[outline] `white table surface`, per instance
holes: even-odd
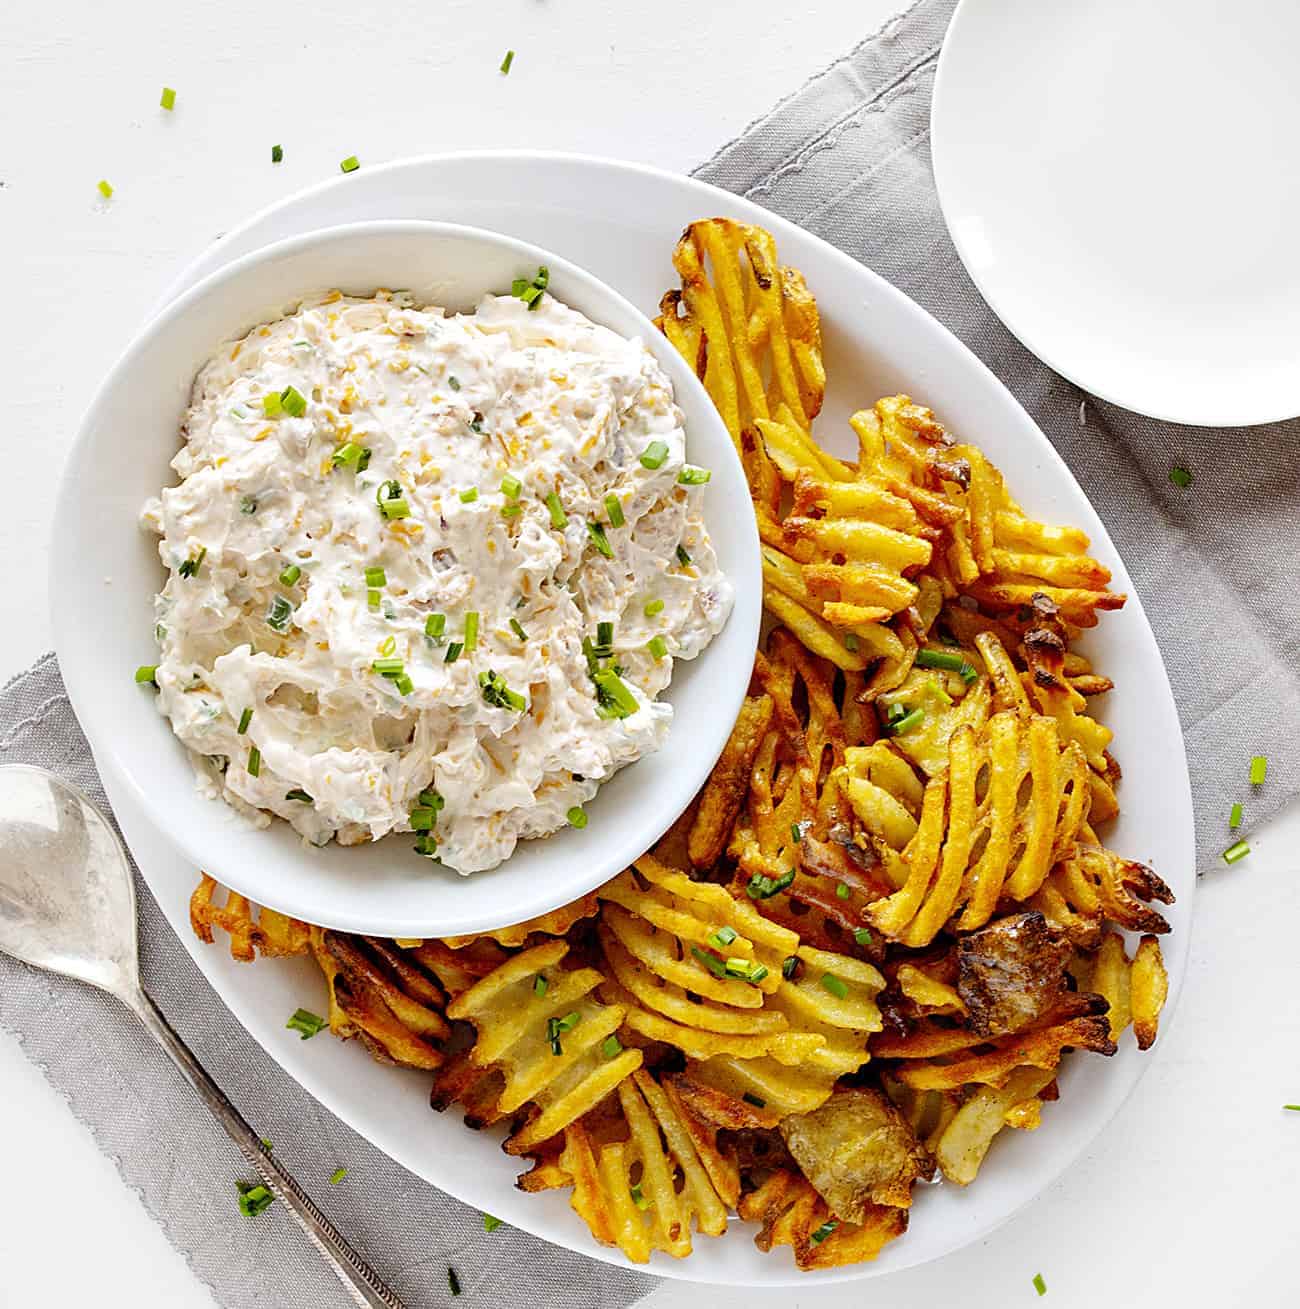
[[[173,276],[203,245],[253,211],[333,172],[352,153],[365,164],[437,149],[516,146],[565,148],[614,155],[685,170],[894,13],[899,0],[825,0],[814,8],[759,0],[659,0],[652,5],[571,0],[390,0],[384,5],[237,0],[194,8],[153,0],[0,5],[0,236],[7,302],[0,314],[0,376],[8,415],[1,434],[7,474],[0,482],[0,679],[18,671],[51,644],[42,548],[51,530],[49,495],[90,392]],[[949,1305],[986,1309],[1037,1302],[1030,1278],[1041,1271],[1053,1306],[1296,1304],[1300,1116],[1280,1106],[1300,1100],[1300,1011],[1293,925],[1300,910],[1300,810],[1254,837],[1250,859],[1202,881],[1192,958],[1179,1011],[1158,1045],[1148,1077],[1107,1134],[1061,1182],[989,1240],[929,1267],[851,1288],[760,1295],[708,1290],[715,1309]],[[0,1033],[0,1306],[211,1306],[212,1300],[12,1038]],[[668,1282],[645,1303],[657,1309],[698,1304],[699,1289]],[[173,115],[156,107],[164,83],[179,92]],[[495,70],[509,47],[518,52],[508,79]],[[107,205],[94,192],[101,176],[117,189]],[[286,161],[272,167],[268,148],[282,142]]]

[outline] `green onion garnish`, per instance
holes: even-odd
[[[332,456],[332,463],[337,467],[348,467],[357,472],[365,468],[369,461],[369,449],[350,441],[336,449]]]
[[[275,164],[283,161],[283,150],[281,145],[277,144],[271,147],[271,161]]]
[[[174,109],[176,98],[176,91],[169,87],[164,87],[161,92],[160,105],[164,110],[170,111]]]
[[[1265,781],[1267,770],[1267,757],[1262,755],[1252,757],[1249,770],[1249,780],[1252,785],[1259,785]]]
[[[442,613],[431,613],[426,619],[424,630],[426,636],[434,640],[439,640],[444,636],[446,624],[446,615]]]
[[[719,978],[725,978],[727,974],[725,962],[715,955],[692,944],[691,949],[692,955],[714,975]]]
[[[1300,1104],[1284,1104],[1282,1109],[1289,1111],[1300,1112]]]
[[[1038,1295],[1040,1297],[1046,1294],[1046,1286],[1045,1281],[1041,1273],[1036,1273],[1032,1280],[1032,1284]]]
[[[783,961],[782,968],[782,976],[787,980],[792,980],[797,972],[799,967],[799,961],[797,957],[792,955],[788,957]]]
[[[158,665],[141,665],[135,670],[134,679],[136,684],[148,684],[157,687],[156,674]]]
[[[917,651],[914,662],[918,667],[943,670],[961,673],[963,668],[967,666],[963,656],[955,652],[923,648]]]
[[[206,546],[200,548],[198,554],[183,561],[178,568],[179,575],[184,578],[192,578],[197,575],[206,555]]]
[[[327,1020],[306,1009],[300,1008],[295,1011],[286,1024],[286,1029],[299,1031],[301,1039],[305,1040],[318,1034],[327,1024]]]
[[[639,703],[635,696],[618,675],[611,670],[601,670],[591,675],[596,686],[598,701],[606,716],[624,718],[635,714],[639,708]]]
[[[924,720],[925,712],[923,707],[918,706],[893,719],[890,725],[892,734],[896,736],[906,733],[916,727]]]
[[[348,157],[341,161],[340,166],[342,172],[346,174],[355,171],[360,167],[358,158],[354,155]]]
[[[428,831],[432,830],[436,821],[436,812],[432,807],[418,806],[411,810],[408,816],[408,821],[412,831]]]
[[[661,659],[666,656],[668,650],[666,640],[660,635],[655,635],[646,643],[646,648],[653,658],[657,660]]]
[[[537,996],[544,996],[548,987],[548,983],[546,977],[540,974],[534,979],[533,990]]]
[[[644,1195],[640,1183],[629,1187],[629,1195],[635,1207],[641,1211],[647,1211],[650,1207],[650,1202]]]
[[[766,1108],[766,1100],[750,1092],[746,1092],[741,1096],[744,1101],[758,1108]]]
[[[646,603],[643,611],[646,617],[654,617],[664,610],[665,603],[662,599],[656,598]]]
[[[512,474],[507,473],[501,480],[500,489],[503,495],[512,500],[518,498],[522,490],[522,482]]]
[[[468,504],[477,501],[479,492],[475,486],[459,493],[459,498],[462,503]]]
[[[418,854],[431,858],[435,856],[438,848],[438,842],[434,837],[428,834],[422,834],[416,841],[413,847]]]
[[[1250,852],[1250,846],[1243,840],[1239,840],[1224,851],[1222,857],[1226,864],[1231,865],[1246,857]]]
[[[251,722],[254,710],[250,707],[246,707],[242,712],[237,727],[237,733],[241,735],[245,734]]]
[[[825,990],[839,999],[845,999],[848,994],[848,989],[845,983],[839,978],[827,972],[821,979],[821,984]]]
[[[499,71],[503,74],[509,74],[515,53],[512,49],[507,51],[499,67]]]
[[[289,384],[280,394],[280,400],[285,412],[294,417],[300,417],[305,413],[307,405],[305,397],[293,386]]]
[[[372,588],[367,591],[367,603],[370,610],[378,611],[381,607],[381,592],[377,589]]]
[[[691,556],[681,544],[677,544],[675,551],[676,557],[680,565],[684,567],[689,566],[692,561]]]
[[[856,652],[859,648],[859,639],[856,634],[849,632],[844,635],[843,640],[844,647],[851,652]]]
[[[394,686],[400,694],[404,696],[412,694],[414,687],[413,681],[408,674],[402,673],[393,679]]]
[[[623,1048],[617,1036],[612,1034],[601,1044],[601,1049],[603,1056],[607,1059],[611,1059],[617,1056]]]
[[[284,633],[289,628],[293,612],[293,606],[284,596],[276,595],[273,599],[266,618],[267,625],[277,632]]]
[[[570,825],[576,829],[580,830],[586,827],[588,821],[588,817],[583,808],[579,806],[574,806],[567,811],[566,818]]]
[[[452,642],[448,645],[444,659],[444,663],[448,664],[456,662],[464,648],[462,642]]]
[[[402,658],[387,657],[374,660],[372,664],[372,671],[386,678],[395,678],[404,672],[404,662]]]
[[[491,1233],[503,1225],[503,1220],[484,1212],[483,1217],[483,1225],[485,1232]]]
[[[291,587],[295,585],[301,576],[302,571],[300,566],[296,564],[290,564],[280,573],[279,578],[280,583],[287,587]]]
[[[246,770],[252,776],[256,778],[260,775],[261,761],[261,757],[259,749],[255,746],[250,746],[248,753],[246,765]]]
[[[516,502],[512,501],[501,507],[501,517],[508,519],[512,519],[518,516],[522,511],[522,506]]]
[[[711,477],[711,470],[686,464],[680,471],[677,478],[677,482],[682,485],[702,485],[708,483]]]
[[[330,1176],[329,1181],[331,1185],[337,1185],[347,1174],[348,1170],[344,1167],[339,1167]]]
[[[420,805],[430,808],[439,813],[445,806],[445,800],[436,789],[428,788],[419,794],[417,798]]]
[[[841,882],[836,885],[836,897],[842,900],[848,900],[851,895],[851,890],[847,884]]]
[[[1193,475],[1186,467],[1177,465],[1170,469],[1169,480],[1174,486],[1180,489],[1187,489],[1193,482]]]
[[[370,566],[365,569],[365,580],[368,587],[376,588],[385,586],[387,581],[386,576],[386,572],[382,566]]]
[[[549,511],[551,524],[556,530],[561,530],[567,526],[567,516],[557,493],[553,491],[547,495],[545,502]]]
[[[245,494],[240,496],[239,508],[241,514],[250,516],[256,513],[258,505],[256,498],[250,494]]]
[[[265,1185],[257,1184],[236,1183],[239,1193],[239,1210],[245,1217],[253,1217],[262,1212],[274,1202],[274,1195]]]
[[[798,822],[792,822],[790,830],[793,843],[800,844],[802,840],[804,832],[804,828],[802,824]]]
[[[587,526],[589,536],[592,542],[603,556],[611,559],[615,556],[607,537],[604,525],[594,521],[588,521]]]
[[[853,932],[855,943],[860,946],[866,946],[870,944],[872,939],[870,931],[865,928],[857,928]]]
[[[1239,802],[1235,802],[1231,807],[1229,819],[1229,826],[1230,830],[1235,830],[1239,828],[1241,824],[1243,816],[1243,805]]]
[[[616,496],[612,493],[603,498],[610,526],[617,529],[623,527],[626,521],[621,504]]]
[[[448,384],[451,390],[458,393],[461,389],[461,384],[458,378],[454,375],[448,375]]]
[[[285,799],[297,801],[305,803],[313,803],[313,797],[303,789],[296,788],[286,793]]]
[[[747,894],[753,899],[766,899],[786,889],[793,883],[796,870],[792,867],[775,879],[759,873],[754,873],[746,887]]]
[[[832,1219],[828,1219],[811,1234],[810,1241],[815,1245],[819,1245],[833,1233],[838,1225],[837,1220]]]
[[[408,503],[403,497],[401,485],[397,481],[390,479],[381,483],[376,493],[376,502],[385,518],[389,519],[406,518],[410,512]]]
[[[528,707],[526,698],[508,687],[503,678],[492,669],[479,674],[478,680],[484,700],[490,706],[522,712]]]
[[[536,308],[540,302],[542,295],[549,285],[549,269],[545,266],[540,266],[534,278],[530,280],[518,278],[512,282],[511,295],[524,301],[530,311]]]
[[[472,651],[476,649],[480,615],[478,611],[469,611],[465,614],[463,646],[466,651]]]
[[[643,467],[649,470],[657,470],[662,467],[668,456],[669,449],[666,443],[660,440],[655,440],[648,445],[639,457],[639,461]]]
[[[612,648],[615,628],[613,621],[598,621],[596,641],[597,646],[603,648]]]
[[[114,193],[114,189],[108,181],[104,180],[100,180],[97,184],[97,189],[100,195],[106,200],[111,198]]]
[[[512,616],[509,620],[509,625],[512,631],[521,642],[526,642],[527,636],[525,631],[522,626],[516,618]]]
[[[273,1152],[274,1147],[270,1139],[266,1138],[261,1138],[261,1145],[269,1152]]]

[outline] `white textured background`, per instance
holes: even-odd
[[[50,645],[44,555],[53,489],[82,409],[103,374],[174,275],[206,243],[253,211],[334,172],[350,153],[365,164],[440,149],[518,146],[587,150],[687,170],[798,84],[893,14],[900,0],[826,0],[813,6],[734,0],[597,3],[593,0],[392,0],[382,5],[236,0],[202,6],[156,0],[0,4],[0,378],[4,407],[0,488],[0,679],[14,673]],[[988,1241],[930,1267],[835,1292],[705,1293],[714,1309],[846,1309],[850,1306],[986,1309],[1037,1303],[1031,1276],[1044,1274],[1052,1307],[1300,1304],[1300,1117],[1280,1107],[1300,1100],[1300,957],[1293,928],[1300,910],[1300,815],[1293,811],[1263,837],[1247,861],[1202,883],[1191,965],[1178,1012],[1140,1089],[1105,1137],[1057,1186]],[[212,1302],[55,1094],[7,1037],[0,1040],[0,1306],[210,1306]],[[668,1283],[646,1305],[682,1309],[699,1303],[700,1289]],[[175,113],[157,108],[162,85],[178,89]],[[518,52],[508,79],[495,70],[508,47]],[[117,190],[104,205],[93,188],[104,176]],[[270,145],[284,145],[285,163],[270,165]]]

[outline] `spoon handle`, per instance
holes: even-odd
[[[404,1309],[404,1304],[349,1244],[290,1175],[261,1144],[261,1140],[178,1035],[150,997],[141,989],[133,996],[123,998],[170,1056],[212,1113],[276,1197],[282,1201],[346,1287],[357,1305],[370,1309]]]

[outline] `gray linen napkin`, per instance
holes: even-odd
[[[881,273],[944,321],[1007,383],[1065,457],[1106,521],[1151,617],[1178,699],[1192,771],[1200,862],[1206,867],[1226,843],[1227,804],[1243,795],[1249,755],[1270,755],[1269,785],[1247,799],[1250,823],[1261,822],[1300,787],[1300,753],[1283,748],[1300,716],[1300,631],[1288,576],[1293,504],[1300,498],[1300,423],[1224,432],[1160,424],[1095,401],[1036,361],[997,321],[967,278],[947,235],[935,198],[928,149],[928,114],[935,59],[954,0],[922,0],[752,125],[697,171],[696,176],[747,196],[818,234]],[[215,1076],[356,1244],[413,1307],[447,1303],[446,1266],[458,1268],[468,1305],[625,1306],[649,1291],[653,1279],[588,1262],[507,1228],[485,1238],[478,1215],[412,1176],[333,1118],[260,1052],[204,981],[141,884],[145,982]],[[233,1181],[248,1170],[131,1019],[98,993],[46,978],[0,956],[0,1024],[15,1032],[223,1307],[345,1304],[338,1286],[277,1206],[251,1223],[235,1215]],[[105,799],[50,655],[0,693],[0,762],[42,763]],[[1180,492],[1167,479],[1176,461],[1195,470],[1194,487]],[[345,1188],[318,1185],[342,1159],[352,1167]],[[1137,745],[1128,744],[1128,766],[1143,766]]]
[[[487,1235],[479,1213],[428,1185],[337,1120],[260,1050],[204,979],[137,876],[144,984],[216,1080],[345,1235],[412,1309],[451,1305],[447,1268],[456,1268],[466,1309],[521,1305],[543,1309],[622,1309],[653,1289],[655,1279],[585,1259],[506,1226]],[[353,1303],[280,1204],[249,1220],[238,1214],[235,1181],[253,1177],[247,1164],[143,1029],[117,1002],[87,986],[48,976],[0,954],[0,1025],[16,1034],[25,1051],[62,1095],[220,1305],[235,1309],[332,1309]],[[0,691],[0,764],[31,763],[48,768],[85,789],[106,813],[110,812],[90,751],[69,705],[54,657],[48,654]],[[326,1181],[341,1163],[350,1170],[341,1185]]]
[[[1292,743],[1300,718],[1300,624],[1293,565],[1300,498],[1300,421],[1229,430],[1180,426],[1148,419],[1095,399],[1048,369],[1003,327],[970,281],[949,238],[935,193],[929,149],[930,100],[938,52],[956,0],[922,0],[794,93],[696,171],[695,176],[757,202],[827,240],[885,277],[948,326],[1013,392],[1063,456],[1109,529],[1152,623],[1178,703],[1192,783],[1199,869],[1210,869],[1233,838],[1226,825],[1232,801],[1244,802],[1248,827],[1263,823],[1300,789],[1300,754]],[[1269,756],[1267,785],[1253,789],[1247,782],[1249,759],[1258,753]],[[1132,770],[1144,767],[1140,742],[1129,739],[1120,762]],[[1174,465],[1189,467],[1196,480],[1184,491],[1168,480]]]

